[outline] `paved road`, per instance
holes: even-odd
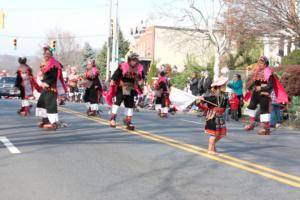
[[[300,131],[292,131],[283,129],[275,131],[271,136],[265,137],[254,134],[247,134],[242,131],[242,125],[238,123],[228,123],[229,134],[219,145],[221,154],[217,156],[210,156],[205,153],[207,138],[203,132],[203,124],[198,117],[190,115],[176,115],[162,121],[154,113],[149,111],[136,113],[134,121],[138,130],[133,132],[126,131],[120,126],[116,129],[112,129],[107,126],[108,109],[104,107],[101,118],[88,118],[81,114],[86,110],[82,104],[69,104],[63,107],[60,116],[62,121],[66,122],[70,125],[53,133],[42,131],[36,127],[37,121],[36,117],[21,118],[15,113],[20,102],[13,100],[0,100],[0,154],[1,200],[91,200],[122,199],[129,200],[178,199],[233,200],[237,199],[250,200],[280,200],[284,199],[295,200],[300,199]],[[13,155],[4,144],[11,149],[8,143],[4,143],[6,138],[21,152]]]

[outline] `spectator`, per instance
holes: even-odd
[[[273,128],[280,128],[281,126],[282,121],[282,117],[280,109],[280,105],[277,102],[275,91],[273,90],[271,94],[271,113],[270,126]]]
[[[9,75],[7,71],[6,70],[2,70],[1,74],[0,72],[0,77],[7,77]]]
[[[166,65],[165,70],[167,76],[169,77],[171,74],[172,70],[171,65],[167,64],[169,65]]]
[[[159,71],[159,73],[163,71],[165,71],[165,66],[163,65],[161,65]]]
[[[174,65],[172,71],[173,73],[177,73],[178,71],[178,69],[176,65]]]
[[[193,95],[196,96],[198,95],[198,81],[197,74],[195,73],[193,73],[191,79],[189,81],[190,89]]]
[[[242,113],[241,109],[243,106],[243,83],[241,79],[241,75],[239,74],[235,74],[233,80],[234,81],[230,81],[232,82],[226,85],[233,90],[236,94],[239,100],[240,104],[239,103],[238,114],[238,118],[241,118],[242,117]]]
[[[209,76],[209,72],[207,71],[205,71],[204,74],[203,84],[202,85],[203,89],[203,93],[205,94],[209,94],[211,89],[212,80]]]
[[[198,81],[198,92],[200,96],[204,93],[203,85],[204,77],[205,79],[204,74],[204,73],[202,70],[200,74],[201,75]]]
[[[230,118],[229,120],[230,117],[229,118],[230,115],[230,105],[231,104],[227,103],[224,114],[224,118],[226,121],[230,121]],[[226,92],[224,94],[227,100],[228,98],[229,100],[229,94],[230,93]]]
[[[236,121],[238,121],[238,110],[240,106],[240,101],[235,92],[232,92],[231,95],[231,97],[229,101],[230,106],[231,118],[235,120]]]

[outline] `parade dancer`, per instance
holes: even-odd
[[[252,94],[249,106],[248,106],[245,114],[249,115],[250,123],[244,127],[246,131],[250,131],[254,129],[255,125],[255,116],[257,105],[261,106],[260,107],[260,121],[264,124],[263,128],[258,131],[258,135],[270,135],[270,95],[274,87],[274,78],[271,70],[269,67],[269,61],[265,56],[261,56],[258,61],[257,66],[254,70],[254,74],[247,92],[248,93],[252,90]]]
[[[34,96],[35,100],[38,100],[41,94],[42,88],[43,90],[43,85],[42,81],[43,77],[43,68],[45,64],[43,63],[41,63],[39,67],[39,70],[36,75],[36,82],[40,89],[38,92],[38,90],[34,90]]]
[[[119,107],[124,101],[125,109],[125,113],[126,117],[124,122],[129,130],[134,130],[134,127],[132,123],[133,110],[134,106],[134,98],[137,93],[141,94],[143,86],[142,86],[144,78],[144,73],[143,66],[139,62],[139,56],[134,53],[128,56],[128,62],[122,63],[114,73],[112,77],[110,90],[106,98],[107,102],[111,102],[111,98],[116,95],[116,100],[112,108],[112,114],[110,124],[111,127],[116,127],[116,119]]]
[[[155,94],[156,98],[155,103],[156,110],[158,110],[158,115],[162,118],[167,118],[168,116],[169,107],[170,103],[169,96],[169,84],[168,80],[164,71],[162,71],[156,84],[155,85]]]
[[[65,77],[62,76],[64,75],[60,76],[64,78],[58,80],[57,83],[57,91],[58,95],[57,100],[59,105],[65,105],[65,101],[67,97],[67,93],[68,91],[66,83]],[[60,64],[61,68],[62,73],[63,72],[64,66],[58,61],[56,61]]]
[[[85,70],[84,79],[85,80],[84,85],[85,89],[84,100],[86,104],[87,108],[87,115],[90,116],[96,116],[98,111],[99,110],[98,105],[99,104],[102,91],[102,88],[101,83],[99,77],[99,73],[96,67],[95,62],[96,61],[91,60],[87,62],[86,72]]]
[[[34,89],[38,91],[42,90],[41,89],[38,85],[34,77],[33,78],[32,70],[27,64],[27,58],[25,57],[20,57],[18,61],[20,65],[17,71],[17,74],[15,86],[17,88],[20,90],[20,96],[22,100],[21,103],[21,109],[17,112],[21,115],[24,116],[28,116],[30,113],[30,106],[29,101],[28,101],[30,97],[33,97],[34,92],[33,94]]]
[[[258,135],[270,135],[270,112],[271,94],[274,89],[278,103],[288,103],[288,96],[285,91],[283,87],[277,77],[273,74],[271,69],[269,67],[269,61],[265,56],[261,56],[258,61],[255,69],[254,70],[252,79],[250,80],[250,84],[247,92],[245,96],[249,97],[252,90],[252,93],[249,106],[248,106],[245,114],[249,114],[250,123],[244,127],[246,131],[250,131],[254,129],[255,125],[255,116],[257,105],[259,105],[260,109],[260,120],[263,124],[263,128],[258,131]]]
[[[205,110],[207,113],[206,118],[205,129],[205,133],[209,135],[208,148],[208,153],[211,154],[215,154],[217,153],[216,146],[217,142],[219,142],[222,138],[226,136],[227,131],[225,121],[223,115],[225,111],[228,101],[228,100],[225,94],[226,88],[226,84],[228,80],[227,78],[221,77],[211,85],[212,89],[211,93],[207,96],[202,96],[198,97],[199,100],[207,103],[206,107],[203,103],[201,109]]]
[[[76,67],[71,67],[70,70],[70,74],[68,76],[68,82],[69,92],[69,96],[71,100],[71,101],[76,102],[78,93],[79,92],[78,87],[78,83],[80,79],[80,77],[77,73],[77,71]]]
[[[43,86],[43,90],[38,101],[36,111],[37,116],[42,118],[42,122],[38,126],[47,130],[55,130],[58,128],[59,116],[58,118],[57,98],[60,90],[59,86],[65,88],[62,72],[62,65],[54,58],[50,47],[48,45],[42,49],[45,51],[43,52],[45,65],[42,72],[43,76],[42,81]]]

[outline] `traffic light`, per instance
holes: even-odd
[[[17,38],[13,38],[13,46],[15,50],[17,47]]]
[[[56,41],[54,40],[53,39],[51,43],[51,47],[54,51],[56,48]]]

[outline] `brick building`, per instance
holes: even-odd
[[[130,51],[135,52],[139,54],[143,63],[146,68],[154,61],[158,62],[158,67],[163,64],[169,64],[172,66],[177,66],[178,70],[183,72],[186,61],[187,55],[192,56],[197,62],[199,64],[205,67],[214,54],[213,48],[210,47],[209,42],[205,38],[204,34],[200,32],[196,32],[192,29],[185,29],[172,27],[160,26],[150,26],[143,29],[133,36],[134,39],[130,47]]]

